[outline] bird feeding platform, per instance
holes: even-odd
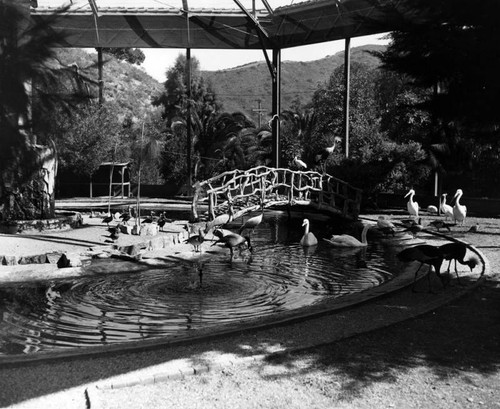
[[[219,214],[230,200],[235,210],[234,215],[235,219],[260,208],[260,199],[265,204],[266,208],[285,206],[289,209],[296,206],[306,206],[351,220],[356,220],[359,215],[362,196],[362,190],[352,186],[347,182],[325,173],[321,174],[314,171],[299,171],[286,168],[275,168],[263,166],[259,166],[246,170],[236,170],[225,172],[217,176],[196,184],[192,205],[193,219],[199,220],[197,209],[199,204],[208,202],[208,217],[212,220]]]

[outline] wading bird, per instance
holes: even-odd
[[[339,235],[334,235],[329,239],[323,239],[326,241],[335,246],[340,247],[360,247],[367,246],[367,233],[371,225],[365,224],[362,231],[361,236],[361,241],[350,235],[345,234]]]
[[[455,202],[455,203],[453,207],[453,215],[455,222],[460,223],[462,226],[465,222],[465,220],[467,212],[467,207],[464,205],[460,205],[460,200],[461,196],[462,198],[463,192],[461,189],[457,189],[457,190],[454,196]]]
[[[431,221],[429,224],[437,229],[437,231],[440,231],[440,229],[445,228],[449,231],[451,231],[450,227],[455,226],[455,224],[446,223],[445,221],[441,220],[433,220],[435,221]]]
[[[226,247],[230,249],[230,255],[232,261],[234,254],[234,248],[241,248],[242,245],[247,244],[249,251],[252,252],[253,250],[250,240],[249,236],[244,237],[240,235],[235,233],[231,233],[221,237],[215,242],[211,245],[213,246],[216,244],[222,244]]]
[[[194,247],[194,251],[197,252],[201,252],[201,245],[204,241],[204,235],[201,228],[198,231],[198,235],[191,236],[183,242],[190,244]]]
[[[479,260],[476,256],[472,256],[464,261],[467,250],[467,246],[463,243],[459,242],[454,242],[441,245],[439,248],[443,256],[444,260],[449,261],[447,272],[448,274],[450,271],[450,267],[453,260],[455,261],[455,271],[457,278],[457,280],[461,285],[457,269],[457,260],[461,265],[466,265],[470,268],[471,272],[479,264]]]
[[[317,239],[313,233],[309,231],[309,229],[310,223],[308,219],[304,219],[302,225],[304,228],[304,234],[299,243],[303,246],[312,246],[317,245],[318,242]]]
[[[211,221],[208,222],[205,229],[205,234],[206,232],[207,234],[210,229],[217,229],[224,226],[229,223],[233,220],[234,214],[233,207],[231,202],[229,202],[228,205],[228,213],[224,213],[216,217]]]
[[[410,189],[408,193],[404,196],[405,198],[409,196],[409,199],[407,203],[407,207],[408,213],[412,216],[418,217],[419,213],[419,207],[418,203],[413,200],[414,194],[415,196],[415,191],[414,189]]]
[[[441,197],[440,211],[445,217],[445,221],[449,218],[453,220],[454,219],[453,212],[453,207],[449,205],[446,203],[446,199],[447,193],[443,193]]]
[[[445,277],[440,274],[440,269],[444,258],[442,252],[435,246],[423,244],[407,248],[401,251],[397,256],[400,261],[405,262],[409,262],[416,261],[420,262],[420,266],[415,272],[412,291],[415,291],[415,285],[418,272],[424,264],[434,267],[434,271],[441,281],[443,288],[447,286],[447,281]],[[428,280],[429,292],[431,292],[430,274],[428,272],[427,276]]]
[[[238,234],[239,232],[240,236],[245,229],[249,229],[250,231],[250,235],[251,235],[256,227],[262,222],[264,214],[264,205],[261,199],[261,203],[260,205],[261,209],[261,213],[248,219],[247,220],[240,228]]]

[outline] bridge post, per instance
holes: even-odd
[[[278,168],[280,165],[280,125],[281,81],[281,50],[276,48],[273,51],[273,65],[275,73],[272,84],[272,123],[271,121],[273,143],[272,162],[274,167]]]

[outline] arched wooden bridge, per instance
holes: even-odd
[[[245,214],[260,209],[260,198],[262,198],[266,208],[280,206],[308,206],[350,219],[357,219],[360,209],[362,190],[354,187],[346,182],[327,174],[323,174],[313,171],[296,171],[286,168],[272,168],[264,166],[260,166],[245,171],[239,170],[225,172],[217,176],[196,184],[196,192],[193,199],[193,215],[196,220],[204,219],[197,213],[197,204],[203,202],[208,202],[208,213],[205,218],[211,220],[221,213],[227,211],[228,199],[232,202],[235,219]]]

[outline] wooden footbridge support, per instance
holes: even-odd
[[[285,168],[272,168],[264,166],[260,166],[245,171],[239,170],[228,171],[217,176],[196,184],[192,207],[194,220],[200,220],[197,210],[198,202],[208,202],[208,212],[206,219],[211,220],[221,213],[227,212],[228,202],[232,205],[234,212],[234,219],[260,208],[260,202],[262,198],[265,208],[280,206],[308,206],[337,215],[347,219],[357,219],[359,214],[362,195],[362,190],[354,187],[346,182],[327,174],[322,174],[312,171],[295,171]]]

